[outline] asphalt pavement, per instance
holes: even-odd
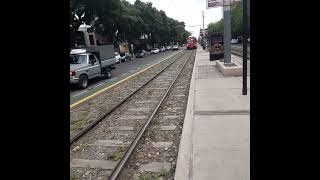
[[[173,54],[177,52],[178,51],[166,50],[168,51],[157,53],[159,54],[151,54],[146,57],[142,58],[136,58],[131,61],[124,62],[122,63],[116,64],[116,69],[112,71],[112,78],[108,79],[104,79],[103,77],[99,77],[91,80],[90,81],[88,88],[83,90],[78,89],[76,85],[71,85],[70,90],[70,104],[72,104],[98,91],[127,77],[152,65],[157,63]],[[180,47],[179,51],[185,48],[181,47]]]

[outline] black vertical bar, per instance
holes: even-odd
[[[243,0],[243,86],[242,93],[243,95],[247,95],[247,41],[248,37],[247,20],[247,0]]]

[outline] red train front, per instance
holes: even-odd
[[[196,49],[197,47],[197,39],[194,37],[193,36],[189,36],[187,39],[187,49]]]

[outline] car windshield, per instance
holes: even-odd
[[[141,50],[136,51],[139,53],[143,53],[143,51]]]
[[[157,50],[155,47],[153,50]]]
[[[70,64],[84,64],[86,61],[86,55],[70,55]]]

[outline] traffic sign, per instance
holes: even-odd
[[[206,0],[206,6],[208,10],[210,8],[223,7],[223,0]]]

